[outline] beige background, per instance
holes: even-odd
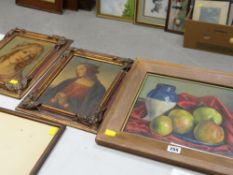
[[[57,85],[65,80],[76,77],[76,73],[75,70],[78,64],[83,63],[90,63],[95,65],[99,67],[98,68],[99,73],[97,73],[97,77],[106,89],[107,90],[110,86],[116,77],[119,72],[121,71],[122,67],[120,66],[107,63],[99,61],[91,60],[86,58],[80,57],[75,57],[77,56],[73,57],[65,67],[59,74],[55,79],[50,86],[51,87],[53,87]]]
[[[32,169],[48,145],[54,136],[50,134],[51,126],[44,124],[25,119],[8,114],[0,112],[0,165],[1,175],[24,175],[29,174]]]
[[[187,93],[196,97],[210,96],[214,96],[218,98],[227,106],[229,110],[233,112],[233,106],[232,101],[233,97],[233,93],[232,89],[225,88],[197,82],[186,80],[179,79],[160,76],[159,76],[155,74],[148,74],[144,81],[142,89],[140,93],[139,97],[144,98],[146,98],[147,94],[153,89],[155,88],[158,83],[166,84],[175,86],[176,88],[176,93],[178,94],[183,93]]]

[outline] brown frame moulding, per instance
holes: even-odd
[[[96,141],[98,144],[138,155],[167,163],[210,174],[227,175],[232,174],[233,170],[233,162],[232,158],[210,153],[189,147],[178,144],[181,149],[179,154],[167,151],[169,145],[177,146],[177,144],[173,145],[172,141],[161,141],[158,139],[147,137],[138,133],[133,133],[125,131],[126,124],[129,122],[130,111],[134,108],[132,105],[136,103],[135,99],[137,99],[142,87],[142,85],[147,74],[155,74],[161,76],[166,76],[186,81],[193,81],[197,83],[203,83],[207,85],[233,89],[233,74],[210,70],[197,68],[157,61],[146,61],[141,59],[137,59],[129,72],[126,76],[113,103],[106,113],[105,118],[97,134]],[[134,122],[130,127],[136,127]],[[139,123],[138,127],[141,128],[142,124]],[[136,122],[136,117],[134,121]]]
[[[31,8],[33,8],[46,11],[54,13],[61,14],[63,13],[63,0],[54,0],[54,4],[53,2],[49,2],[45,0],[44,1],[42,0],[16,0],[16,4],[19,5]]]
[[[104,114],[108,107],[111,101],[111,97],[117,92],[118,87],[121,81],[127,73],[131,66],[133,62],[131,59],[127,59],[109,55],[92,52],[82,49],[70,48],[64,55],[60,57],[55,67],[48,72],[47,74],[27,97],[21,102],[17,108],[17,110],[34,115],[36,117],[42,118],[48,120],[55,121],[59,123],[84,130],[89,132],[96,133],[101,122],[104,116]],[[46,90],[52,82],[65,67],[73,58],[78,59],[80,57],[89,60],[97,61],[99,62],[108,63],[112,65],[120,66],[120,69],[110,86],[100,101],[95,109],[94,113],[90,115],[82,115],[64,110],[52,107],[44,104],[44,105],[38,102],[40,97]]]
[[[49,67],[53,65],[59,55],[63,53],[70,45],[73,41],[60,36],[54,35],[50,35],[52,36],[32,32],[21,29],[15,28],[17,29],[10,30],[0,42],[0,49],[7,45],[9,43],[14,39],[17,37],[21,37],[27,39],[35,40],[35,42],[41,41],[42,42],[53,44],[54,46],[50,53],[43,58],[44,60],[22,79],[15,84],[8,82],[0,81],[0,94],[1,94],[20,99],[25,95],[36,82],[40,78],[44,75],[49,68]]]
[[[78,0],[64,0],[64,5],[63,5],[65,9],[73,10],[77,11],[79,7],[78,4]]]
[[[65,126],[54,122],[42,120],[41,119],[37,119],[30,115],[19,112],[13,111],[6,109],[0,107],[0,112],[1,112],[12,115],[22,118],[26,119],[40,123],[42,123],[48,125],[54,126],[59,128],[55,135],[46,148],[36,163],[33,167],[30,172],[31,175],[36,174],[37,174],[39,170],[45,161],[46,159],[49,155],[56,144],[59,140],[65,130],[66,127]]]

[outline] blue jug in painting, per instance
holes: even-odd
[[[144,118],[142,119],[150,121],[153,118],[157,117],[164,114],[165,113],[176,106],[177,98],[176,91],[176,87],[171,85],[163,84],[157,84],[157,86],[148,93],[145,101],[147,112],[147,116]]]

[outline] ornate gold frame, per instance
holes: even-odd
[[[91,132],[96,133],[97,129],[103,118],[106,108],[107,110],[110,99],[114,94],[113,94],[117,89],[120,82],[130,68],[133,61],[130,59],[126,59],[118,57],[102,54],[92,52],[80,49],[71,48],[62,55],[57,62],[56,66],[48,72],[46,77],[44,77],[42,81],[35,87],[35,90],[30,93],[22,102],[16,109],[25,112],[30,113],[38,117],[58,122],[67,125],[85,130]],[[58,109],[48,106],[41,104],[37,101],[42,94],[50,84],[63,69],[66,65],[74,56],[79,56],[88,59],[112,64],[121,66],[122,68],[105,94],[103,98],[98,106],[96,111],[94,115],[88,116],[84,116],[77,114]],[[58,117],[64,117],[62,119]]]
[[[42,34],[32,32],[21,29],[16,28],[8,32],[0,43],[0,49],[7,45],[10,41],[19,36],[25,38],[33,39],[48,42],[46,43],[51,43],[55,45],[52,51],[45,58],[43,62],[38,65],[23,79],[19,82],[14,83],[10,82],[6,82],[0,81],[0,94],[2,94],[16,98],[21,99],[36,82],[38,80],[42,77],[49,68],[56,60],[58,56],[64,52],[67,47],[69,47],[72,42],[72,40],[66,39],[66,38],[54,35],[50,36]]]

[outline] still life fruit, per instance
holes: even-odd
[[[189,111],[182,109],[172,109],[168,114],[168,116],[165,121],[165,116],[160,116],[153,119],[150,123],[150,128],[153,130],[151,131],[164,136],[174,133],[175,134],[180,134],[177,136],[196,143],[209,144],[218,144],[223,143],[224,139],[224,134],[225,136],[224,130],[220,125],[222,122],[222,116],[214,109],[210,107],[198,107],[194,110],[193,115]],[[170,127],[168,122],[169,118],[171,121]],[[163,131],[166,129],[167,132]]]
[[[169,116],[172,120],[173,125],[174,129],[174,132],[178,134],[184,134],[190,131],[193,127],[193,118],[192,113],[191,115],[188,111],[181,109],[175,109],[170,112],[169,111]]]
[[[195,96],[185,92],[177,93],[177,87],[160,83],[158,83],[159,87],[154,87],[149,91],[144,92],[148,92],[147,96],[139,97],[134,105],[125,128],[125,131],[156,139],[161,141],[170,143],[171,142],[188,147],[202,150],[231,157],[233,157],[233,113],[230,109],[232,108],[230,102],[227,107],[220,98],[213,95],[199,96]],[[169,88],[166,95],[165,90],[157,91],[161,88],[164,89]],[[228,108],[229,105],[231,108]]]
[[[164,136],[168,135],[172,133],[173,129],[172,121],[170,117],[163,115],[153,119],[150,123],[150,128],[155,132],[163,136]]]

